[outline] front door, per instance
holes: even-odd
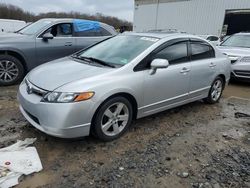
[[[158,69],[156,73],[152,75],[148,74],[150,70],[145,70],[144,81],[144,105],[141,109],[145,115],[147,115],[162,111],[181,104],[187,100],[188,100],[189,87],[190,81],[190,74],[191,68],[189,58],[188,56],[187,41],[181,41],[173,44],[164,48],[152,55],[152,59],[167,59],[170,64],[168,68]]]
[[[56,59],[64,57],[72,54],[76,51],[75,50],[74,40],[72,36],[73,30],[72,24],[70,23],[60,23],[62,24],[57,24],[53,26],[47,30],[41,35],[36,39],[36,48],[37,60],[40,64],[43,63]],[[46,33],[51,33],[54,37],[53,39],[49,39],[45,40],[41,37]]]

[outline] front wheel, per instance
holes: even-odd
[[[118,138],[124,134],[130,125],[132,121],[132,119],[133,109],[131,104],[126,98],[122,97],[116,97],[109,100],[102,105],[97,112],[93,121],[92,128],[92,134],[101,140],[106,141],[111,141]]]
[[[224,87],[224,81],[221,77],[217,77],[212,84],[211,88],[210,89],[208,97],[205,100],[206,102],[210,104],[214,104],[218,102],[220,99],[221,98]]]
[[[10,55],[0,55],[0,86],[6,86],[13,85],[18,83],[23,79],[24,75],[24,68],[21,62],[16,58]]]

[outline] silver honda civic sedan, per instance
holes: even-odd
[[[18,96],[20,103],[20,109],[25,118],[34,126],[41,131],[53,136],[65,138],[71,138],[87,136],[91,134],[104,141],[110,141],[116,139],[126,132],[133,119],[137,119],[198,100],[202,99],[211,104],[218,102],[225,86],[230,78],[230,60],[205,40],[192,35],[174,33],[170,34],[165,33],[125,33],[104,41],[68,57],[56,60],[36,68],[27,75],[20,86]]]

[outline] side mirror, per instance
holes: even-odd
[[[55,37],[50,33],[45,33],[42,38],[44,39],[42,40],[48,41],[46,40],[52,39]]]
[[[168,68],[169,64],[168,60],[164,59],[154,59],[151,63],[151,67],[150,74],[152,75],[156,73],[157,69],[159,69]]]

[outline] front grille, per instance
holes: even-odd
[[[241,62],[250,63],[250,57],[244,57],[239,61]]]
[[[48,92],[47,90],[44,90],[34,85],[26,79],[25,81],[27,89],[27,93],[29,94],[33,94],[37,95],[41,97],[45,96]]]
[[[31,114],[27,111],[24,109],[24,110],[31,119],[39,125],[40,125],[39,119]]]
[[[250,77],[250,71],[242,70],[234,70],[234,72],[236,75],[241,76]]]

